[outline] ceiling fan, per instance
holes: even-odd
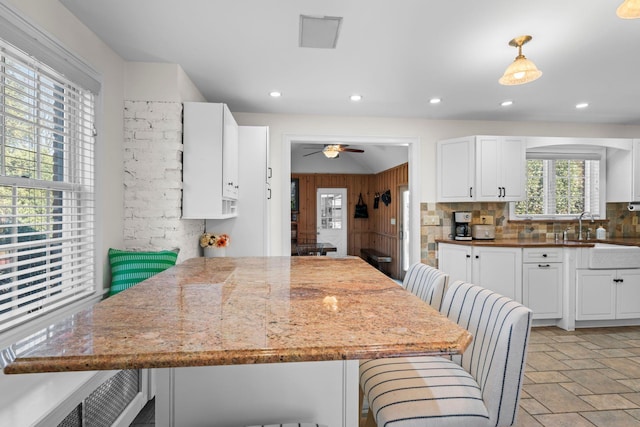
[[[304,157],[322,152],[327,158],[337,158],[340,152],[347,152],[362,153],[365,151],[361,149],[345,148],[349,145],[339,144],[329,144],[324,146],[324,148],[311,153],[306,154],[302,157]]]

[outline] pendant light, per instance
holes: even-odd
[[[617,16],[623,19],[635,19],[640,18],[640,0],[626,0],[616,9]]]
[[[542,71],[538,70],[534,63],[526,58],[522,53],[522,46],[531,40],[533,38],[528,35],[523,35],[510,40],[509,45],[518,48],[518,55],[506,70],[503,76],[499,79],[499,83],[503,85],[517,85],[527,83],[537,79],[542,75]]]

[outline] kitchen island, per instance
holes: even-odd
[[[311,421],[346,427],[357,425],[358,359],[426,354],[453,354],[463,352],[471,339],[471,335],[359,258],[297,257],[267,257],[263,258],[193,258],[71,317],[58,325],[56,334],[7,366],[5,373],[52,372],[63,371],[156,368],[157,380],[156,425],[206,425],[220,427],[267,422]]]

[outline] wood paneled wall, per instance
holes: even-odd
[[[347,254],[360,256],[360,249],[365,247],[374,248],[393,257],[394,262],[385,270],[393,277],[398,277],[399,271],[399,246],[398,233],[399,197],[398,186],[408,184],[408,163],[401,165],[374,175],[336,174],[292,174],[291,178],[299,178],[298,242],[315,241],[316,237],[316,188],[346,188],[348,201],[347,214],[348,241]],[[369,219],[354,219],[353,215],[360,192],[368,207]],[[387,190],[391,190],[392,202],[387,206],[380,200],[378,209],[374,209],[374,196],[376,192],[381,194]],[[396,218],[396,225],[391,225],[391,218]]]

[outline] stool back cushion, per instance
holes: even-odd
[[[109,296],[114,295],[176,264],[179,250],[147,251],[128,251],[110,248],[108,254],[111,270],[111,283]]]
[[[403,287],[429,304],[437,310],[440,310],[443,298],[448,281],[449,276],[440,270],[419,262],[410,266],[403,281]]]
[[[441,312],[473,334],[473,341],[460,358],[460,365],[472,375],[482,390],[482,397],[494,426],[509,426],[515,422],[525,365],[526,350],[530,332],[531,310],[517,302],[494,292],[473,284],[457,281],[449,287],[442,304]]]

